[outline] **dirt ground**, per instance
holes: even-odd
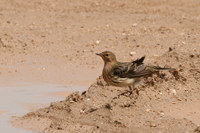
[[[72,132],[127,132],[144,133],[148,132],[169,133],[174,132],[179,133],[200,132],[200,111],[200,14],[200,1],[196,0],[122,0],[53,0],[49,1],[43,0],[0,0],[0,84],[8,84],[20,81],[36,83],[67,84],[66,85],[86,86],[90,87],[84,93],[78,92],[69,95],[66,100],[53,103],[48,107],[31,112],[24,116],[16,118],[12,121],[14,126],[30,129],[36,132],[40,131],[53,133]],[[106,49],[115,53],[119,61],[129,61],[134,60],[142,56],[146,56],[145,63],[153,65],[166,66],[176,68],[179,72],[179,76],[174,76],[172,73],[164,72],[144,80],[138,87],[140,89],[139,94],[125,95],[119,97],[115,97],[128,88],[123,88],[107,86],[101,78],[97,78],[102,74],[103,62],[95,53],[105,51]]]

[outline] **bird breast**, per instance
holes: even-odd
[[[108,71],[103,70],[103,74],[102,74],[104,79],[106,82],[106,83],[110,85],[122,87],[127,86],[133,85],[135,81],[135,79],[131,78],[121,78],[117,76],[111,75],[107,72]]]

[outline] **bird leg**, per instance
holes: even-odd
[[[132,94],[134,86],[129,86],[129,88],[130,96]]]
[[[135,87],[134,83],[132,86],[129,86],[130,92],[130,96],[132,94],[133,90],[135,90],[138,96],[139,94],[139,89]]]
[[[128,97],[129,96],[132,94],[133,90],[131,86],[127,86],[129,87],[129,90],[127,90],[121,93],[116,97],[118,97],[122,95],[124,95],[128,93],[129,93]]]
[[[121,93],[112,99],[120,98],[119,97],[119,96],[124,95],[128,93],[130,94],[128,96],[132,95],[133,91],[135,90],[137,95],[139,95],[139,89],[134,86],[136,85],[131,85],[133,86],[128,86],[129,88],[129,90],[127,90]]]
[[[135,87],[133,84],[132,86],[128,86],[130,91],[132,91],[136,88]]]

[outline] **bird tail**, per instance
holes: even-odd
[[[141,58],[136,60],[131,63],[135,64],[139,64],[138,65],[142,64],[145,58],[145,56],[141,57]]]
[[[168,68],[156,67],[154,66],[153,68],[157,71],[167,70],[170,71],[176,71],[176,69],[174,68]]]

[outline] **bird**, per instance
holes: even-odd
[[[157,66],[149,66],[143,63],[145,58],[145,56],[141,57],[141,58],[131,62],[121,62],[117,61],[115,54],[109,51],[103,51],[105,52],[97,53],[95,54],[99,56],[103,59],[104,63],[104,65],[102,73],[103,78],[105,82],[109,85],[121,87],[129,87],[129,92],[132,93],[132,92],[135,88],[135,84],[136,85],[140,82],[142,78],[151,76],[152,74],[157,73],[162,70],[174,71],[177,69],[171,68],[165,68]],[[139,93],[138,90],[135,92]]]

